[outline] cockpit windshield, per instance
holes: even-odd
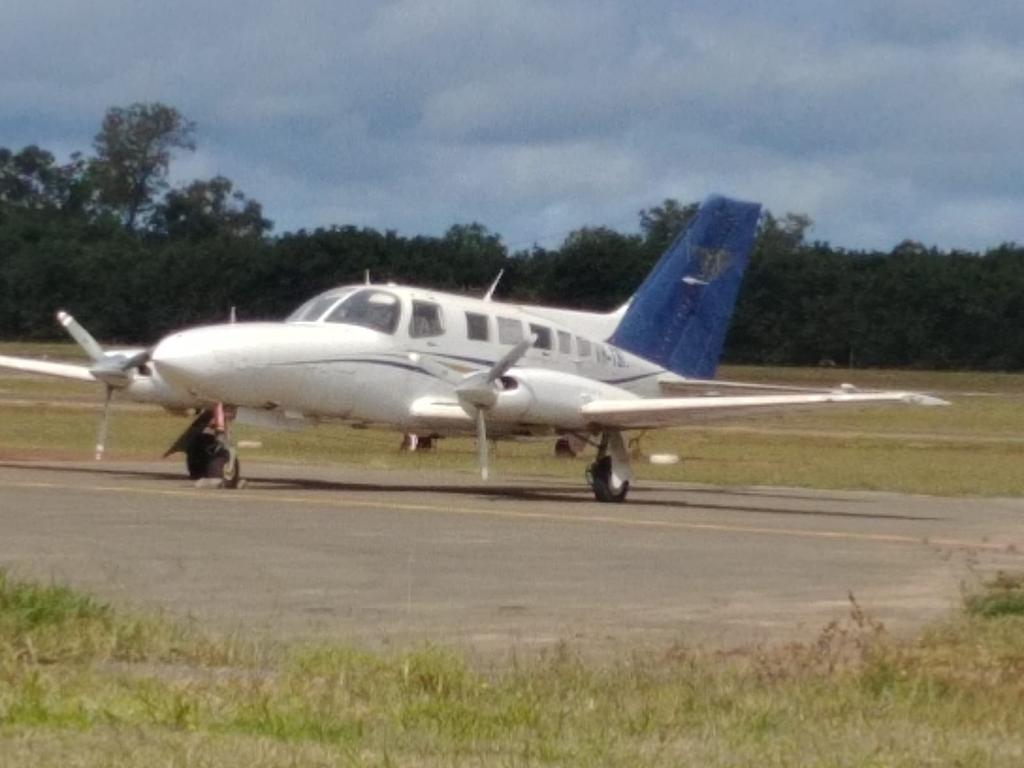
[[[317,322],[343,298],[354,293],[354,287],[344,289],[334,289],[325,293],[317,295],[303,304],[286,318],[286,322]]]
[[[398,324],[401,312],[401,305],[398,298],[389,292],[373,289],[364,289],[351,294],[325,318],[325,322],[342,323],[362,326],[384,333],[393,334]]]

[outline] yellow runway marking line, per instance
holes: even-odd
[[[490,509],[396,502],[384,502],[353,498],[342,500],[290,495],[265,495],[240,491],[188,490],[102,485],[76,485],[72,489],[83,492],[146,495],[232,503],[291,504],[339,508],[362,508],[414,512],[427,512],[444,514],[568,523],[586,523],[626,527],[792,537],[858,541],[907,545],[919,545],[1015,553],[1011,545],[943,538],[919,537],[899,534],[861,533],[840,531],[768,527],[646,519],[604,515],[573,515],[550,512],[533,512],[502,509]],[[57,483],[0,480],[0,487],[48,490],[70,490],[70,486]]]

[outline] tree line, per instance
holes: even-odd
[[[510,252],[498,235],[479,223],[453,224],[443,236],[409,236],[362,227],[336,226],[274,235],[262,208],[222,175],[171,187],[167,178],[173,157],[195,149],[195,126],[175,109],[155,102],[108,109],[88,155],[76,154],[63,164],[41,147],[0,148],[0,339],[59,339],[53,310],[67,307],[101,339],[145,344],[178,327],[225,319],[233,305],[242,319],[281,318],[311,295],[338,284],[361,282],[367,269],[376,281],[392,280],[459,292],[482,292],[500,270],[505,272],[497,296],[504,299],[598,310],[611,309],[625,301],[669,243],[694,215],[698,205],[669,199],[640,212],[637,234],[590,226],[570,233],[559,246]],[[811,221],[804,215],[764,213],[726,345],[727,361],[753,363],[1018,370],[1024,366],[1024,248],[1011,243],[982,252],[944,252],[907,240],[888,252],[848,250],[806,240]]]

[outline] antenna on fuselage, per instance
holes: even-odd
[[[371,270],[368,269],[364,270],[364,281],[366,285],[371,285],[370,271]]]
[[[491,301],[493,294],[501,279],[503,275],[504,269],[500,269],[496,277],[483,297],[483,301]]]

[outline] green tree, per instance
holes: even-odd
[[[504,266],[507,258],[507,252],[499,235],[492,233],[483,225],[475,222],[470,224],[457,224],[450,227],[445,234],[440,243],[444,253],[442,258],[448,266],[447,283],[452,287],[475,289],[488,284]]]
[[[640,236],[623,234],[604,227],[578,229],[571,233],[558,251],[535,250],[529,260],[537,262],[528,270],[534,283],[536,300],[563,306],[604,310],[613,309],[624,301],[637,288],[649,266],[650,261],[645,255]]]
[[[660,255],[671,243],[690,223],[696,215],[699,208],[699,203],[681,204],[676,199],[665,199],[661,205],[640,211],[640,225],[644,238],[645,246],[656,255]]]
[[[152,229],[157,233],[173,238],[185,238],[196,240],[219,236],[242,237],[261,237],[271,229],[272,223],[263,217],[262,206],[257,201],[249,199],[240,191],[234,190],[232,181],[222,176],[217,176],[208,180],[197,180],[181,188],[169,191],[162,202],[155,207],[151,222]]]
[[[135,103],[125,108],[115,107],[108,110],[93,143],[96,156],[91,165],[99,202],[118,214],[129,231],[135,231],[139,220],[154,208],[156,195],[168,186],[166,179],[173,150],[194,150],[194,123],[185,119],[175,108],[157,102]]]
[[[69,163],[62,165],[57,163],[53,154],[35,145],[29,145],[17,152],[0,146],[0,207],[39,211],[50,210],[81,212],[88,198],[85,162],[78,153],[73,154]]]
[[[758,227],[757,242],[757,248],[762,251],[782,252],[797,249],[804,245],[807,231],[814,225],[811,218],[805,214],[787,213],[780,219],[775,217],[770,211],[764,210]]]

